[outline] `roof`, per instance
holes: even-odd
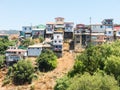
[[[6,50],[6,52],[26,52],[26,50],[20,49],[10,49]]]
[[[34,30],[45,30],[46,26],[41,24],[40,25],[34,26],[31,28]]]
[[[66,24],[74,24],[74,22],[63,22]]]
[[[42,46],[41,42],[40,44],[37,44],[28,46],[28,48],[38,48],[42,47]]]
[[[116,26],[114,26],[114,30],[117,31],[119,31],[120,29],[120,25]]]
[[[54,23],[56,24],[63,24],[65,23],[61,21],[57,21],[57,22]]]
[[[54,19],[60,19],[58,18],[63,19],[65,18],[62,17],[57,17]]]
[[[41,43],[38,43],[40,44],[37,44],[33,45],[27,47],[29,48],[36,48],[47,47],[51,47],[51,45],[49,44],[43,43],[45,44]]]
[[[45,24],[56,24],[53,22],[48,22]]]

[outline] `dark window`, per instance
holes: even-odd
[[[101,28],[103,28],[102,24],[100,27]]]
[[[21,52],[17,52],[20,54],[21,54]]]
[[[80,43],[80,41],[76,41],[76,43]]]
[[[61,41],[58,42],[61,43]]]
[[[120,35],[120,32],[118,32],[119,33]]]
[[[55,39],[55,44],[57,42]]]
[[[110,34],[111,34],[111,31],[107,32]]]
[[[80,38],[79,34],[78,36],[77,34],[76,38]]]

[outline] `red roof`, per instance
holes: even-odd
[[[114,26],[114,30],[117,31],[119,31],[120,29],[120,25],[116,25],[118,26]]]

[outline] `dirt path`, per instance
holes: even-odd
[[[62,77],[64,75],[73,67],[74,63],[74,58],[73,54],[69,52],[65,52],[63,57],[59,59],[58,60],[58,65],[56,69],[50,72],[46,73],[39,79],[37,83],[35,83],[35,90],[53,90],[54,87],[56,83],[56,79]]]

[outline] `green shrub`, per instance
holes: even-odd
[[[32,79],[34,75],[34,69],[32,65],[29,61],[21,60],[19,61],[18,62],[18,63],[13,65],[13,67],[9,68],[8,73],[9,76],[11,76],[14,84],[19,84],[17,85],[21,84],[19,85],[26,83],[26,82],[31,83]]]
[[[56,69],[57,63],[57,58],[55,54],[50,50],[44,50],[41,54],[37,59],[38,66],[39,70],[44,72],[45,71],[46,72],[54,69],[55,67]]]
[[[86,73],[82,75],[83,76],[77,75],[76,76],[72,78],[66,77],[68,78],[64,77],[63,79],[58,80],[56,85],[54,89],[55,90],[119,90],[119,86],[117,82],[114,78],[114,77],[101,73],[97,73],[93,75],[88,74],[90,73]]]

